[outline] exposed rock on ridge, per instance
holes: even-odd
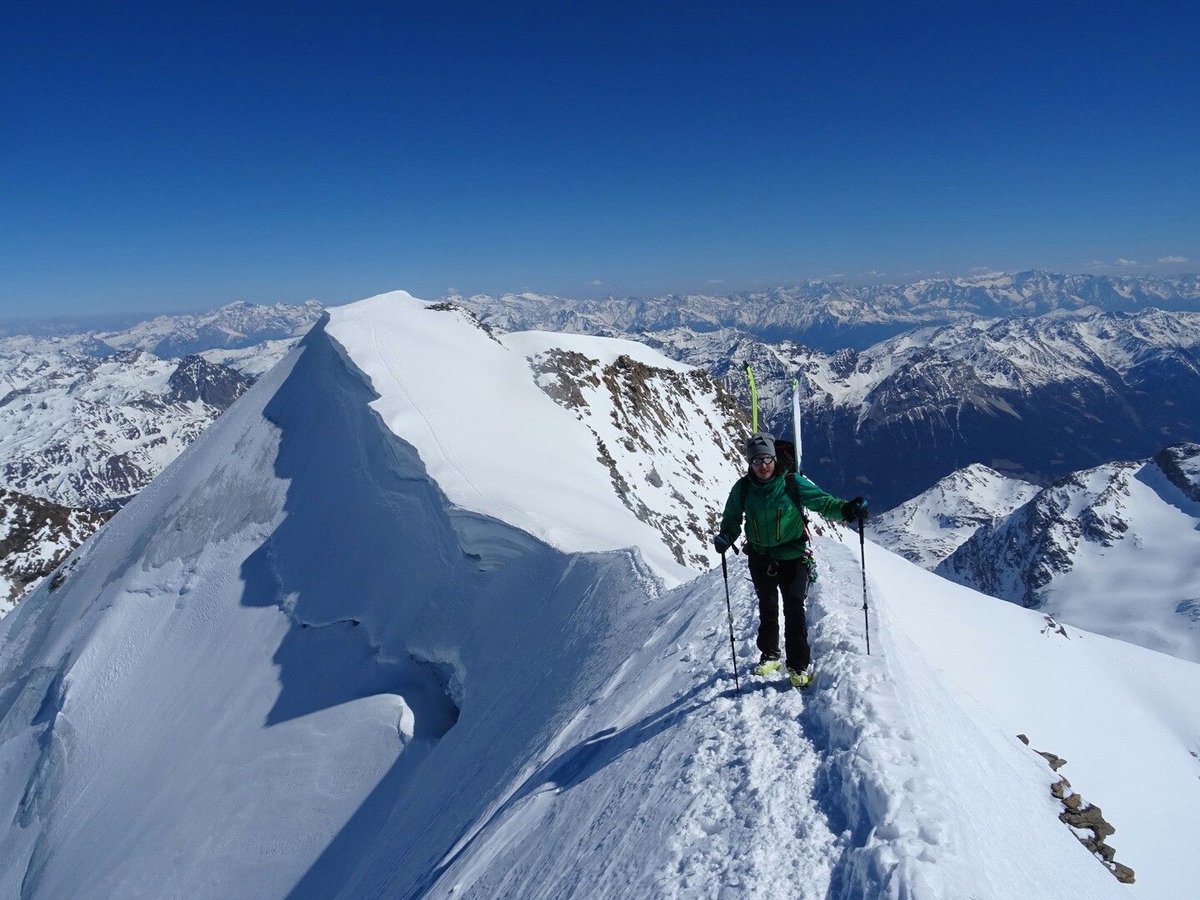
[[[715,531],[726,486],[710,484],[704,477],[705,468],[692,451],[677,452],[671,434],[694,432],[698,444],[715,442],[728,460],[740,459],[740,442],[748,423],[736,400],[704,371],[682,372],[656,368],[623,355],[606,365],[577,351],[553,350],[534,355],[530,362],[540,388],[558,404],[572,411],[596,436],[598,459],[608,467],[615,492],[630,511],[660,532],[679,564],[702,569],[709,567],[709,536]]]
[[[1070,781],[1066,777],[1062,777],[1050,787],[1050,794],[1062,803],[1063,809],[1059,816],[1060,821],[1069,826],[1083,845],[1122,883],[1131,884],[1135,882],[1135,873],[1133,869],[1115,861],[1116,849],[1105,842],[1108,838],[1117,831],[1105,818],[1100,807],[1084,802],[1083,797],[1072,790]],[[1056,772],[1067,764],[1066,760],[1050,752],[1035,750],[1037,754],[1045,758],[1052,771]],[[1023,733],[1018,738],[1029,747],[1029,740]]]

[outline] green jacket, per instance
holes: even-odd
[[[735,484],[729,495],[721,521],[721,532],[733,541],[741,534],[744,516],[746,536],[751,549],[761,555],[780,560],[800,558],[805,552],[805,519],[802,511],[789,495],[785,479],[794,479],[800,504],[829,518],[841,520],[844,501],[823,491],[807,478],[794,474],[776,475],[766,482],[760,482],[750,474]]]

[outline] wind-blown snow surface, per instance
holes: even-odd
[[[535,479],[559,462],[578,419],[538,420],[540,442],[511,444],[512,419],[490,414],[511,388],[497,362],[471,352],[452,362],[477,371],[475,441],[494,450],[489,461],[458,452],[457,431],[444,433],[446,391],[397,398],[406,370],[398,358],[443,348],[438,333],[398,332],[371,357],[351,334],[379,334],[393,319],[377,299],[317,329],[67,563],[57,592],[43,585],[0,624],[0,897],[720,896],[805,897],[1180,897],[1197,882],[1200,862],[1188,852],[1200,821],[1197,666],[1087,634],[1045,634],[1041,616],[961,589],[869,544],[873,656],[864,655],[857,543],[837,529],[816,541],[822,574],[809,603],[819,684],[803,694],[758,681],[732,693],[722,580],[710,571],[669,589],[652,567],[663,543],[652,529],[639,549],[580,552],[569,543],[598,544],[618,512],[588,535],[580,510],[608,509],[603,478],[562,500],[554,523]],[[1057,819],[1046,763],[1014,738],[1017,730],[1071,761],[1064,773],[1117,827],[1118,858],[1138,871],[1138,885],[1123,888]],[[740,558],[730,572],[741,666],[754,658],[750,590]],[[501,506],[489,492],[494,477],[520,478],[533,501]],[[549,540],[451,499],[452,492],[543,529]],[[386,361],[397,382],[364,374]],[[454,330],[455,314],[427,314]],[[448,374],[422,359],[434,382]]]

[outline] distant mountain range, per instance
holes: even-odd
[[[803,461],[806,469],[831,490],[869,495],[880,512],[909,499],[960,468],[979,462],[1013,477],[1045,484],[1070,472],[1115,459],[1149,455],[1170,442],[1200,438],[1200,314],[1147,309],[1137,313],[1060,313],[1037,317],[964,321],[954,325],[919,328],[860,351],[821,352],[790,342],[771,345],[730,330],[700,334],[683,328],[641,337],[675,358],[703,367],[721,378],[749,405],[744,367],[751,363],[757,376],[763,425],[778,434],[792,433],[791,379],[801,383]]]
[[[257,307],[239,302],[207,314],[162,317],[119,331],[47,336],[18,335],[0,339],[0,613],[106,521],[113,511],[134,496],[252,384],[256,377],[275,363],[321,313],[319,305]]]
[[[258,307],[238,302],[208,314],[160,317],[125,330],[45,338],[21,336],[0,339],[0,487],[71,507],[112,508],[135,494],[225,409],[313,323],[321,312],[319,305]]]
[[[234,302],[209,313],[161,316],[120,331],[96,333],[96,338],[117,349],[139,349],[163,358],[177,358],[213,351],[233,351],[247,349],[281,340],[295,340],[321,315],[324,306],[315,299],[300,305],[278,303],[271,305],[257,305],[245,302]]]
[[[790,341],[818,350],[862,349],[916,327],[944,325],[982,318],[1038,316],[1061,311],[1137,312],[1150,307],[1178,311],[1200,311],[1200,275],[1119,277],[1053,273],[1037,270],[1012,274],[1000,273],[924,280],[909,284],[860,286],[814,281],[799,285],[725,295],[672,295],[637,298],[574,299],[530,293],[446,297],[477,312],[485,321],[506,331],[540,329],[614,336],[655,333],[683,329],[703,334],[728,329],[767,343]]]

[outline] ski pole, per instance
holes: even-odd
[[[862,566],[863,600],[864,623],[865,629],[867,654],[870,655],[869,615],[868,613],[867,590],[865,568],[865,544],[864,521],[861,515],[858,521],[858,527],[860,539],[860,555]]]
[[[721,555],[722,565],[722,571],[724,579],[731,650],[731,655],[735,685],[740,695],[740,681],[737,670],[734,630],[727,571],[726,555],[723,551]]]

